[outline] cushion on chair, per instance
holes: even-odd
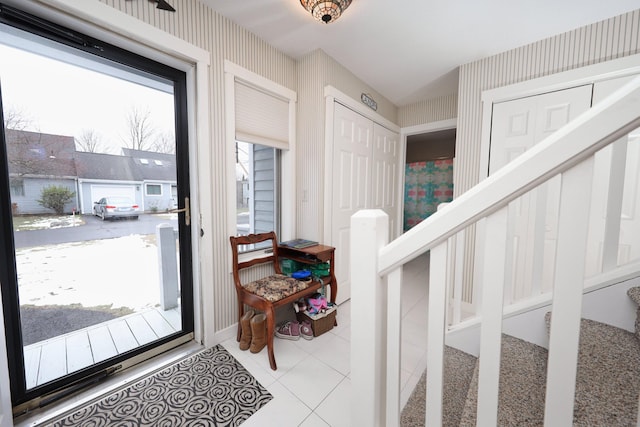
[[[302,282],[287,276],[279,274],[276,274],[242,285],[247,291],[265,299],[271,302],[275,302],[307,288],[309,283]]]

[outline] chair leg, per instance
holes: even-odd
[[[265,311],[267,323],[267,343],[268,353],[270,364],[271,369],[275,371],[277,367],[274,354],[274,347],[275,319],[275,313],[274,308],[270,307]]]

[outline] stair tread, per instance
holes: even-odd
[[[638,412],[638,397],[640,393],[640,343],[631,332],[593,320],[581,319],[580,352],[577,370],[576,389],[576,400],[574,410],[574,425],[578,426],[597,425],[618,426],[635,425]]]
[[[543,421],[546,373],[547,350],[539,346],[508,335],[503,334],[502,339],[501,370],[499,392],[498,426],[535,426],[542,425]],[[470,386],[460,426],[476,426],[477,389],[479,361],[478,361]]]
[[[638,413],[638,398],[640,394],[640,342],[633,333],[616,327],[592,320],[582,319],[581,326],[574,410],[574,426],[623,426],[636,425]],[[544,423],[544,400],[546,392],[546,370],[548,350],[503,333],[502,340],[501,369],[499,395],[498,426],[538,426]],[[448,348],[445,355],[445,385],[443,415],[443,426],[476,426],[476,417],[478,372],[479,360],[464,353],[466,362],[458,362],[451,355],[453,349]],[[424,414],[425,384],[424,377],[414,391],[403,412],[402,426],[424,426]],[[464,367],[467,377],[470,364],[474,365],[467,387],[450,376],[461,375],[459,365]],[[462,416],[451,416],[448,408],[455,408],[463,405]],[[454,396],[447,387],[459,387]],[[404,415],[410,412],[422,415],[411,418]]]
[[[443,426],[448,427],[458,426],[463,410],[467,392],[474,370],[477,358],[471,355],[446,345],[445,350],[443,377],[445,382],[443,396]],[[426,371],[416,386],[401,414],[401,426],[406,427],[425,426]]]
[[[636,304],[640,306],[640,287],[633,287],[628,289],[627,294]]]

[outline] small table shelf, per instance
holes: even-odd
[[[287,258],[303,264],[312,265],[325,262],[329,262],[329,276],[322,278],[324,285],[330,285],[330,301],[335,303],[338,289],[338,286],[334,271],[335,265],[335,247],[320,244],[304,248],[295,248],[279,245],[278,248],[278,254],[280,258]]]

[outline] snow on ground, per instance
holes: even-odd
[[[154,236],[131,235],[119,238],[45,246],[21,249],[16,251],[20,303],[38,305],[58,305],[81,304],[84,308],[111,304],[113,308],[128,307],[136,311],[159,304],[159,287],[158,255]]]
[[[74,227],[84,225],[85,223],[81,215],[59,215],[55,216],[51,215],[36,215],[32,216],[14,216],[13,220],[14,222],[15,231],[37,230],[59,228]]]

